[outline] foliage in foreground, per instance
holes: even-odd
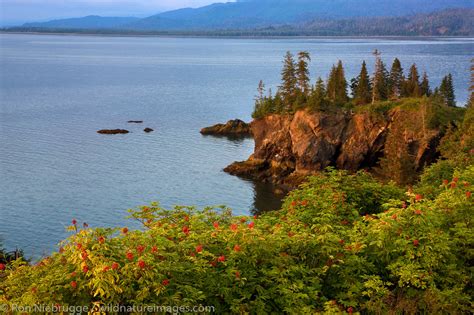
[[[132,211],[132,217],[143,222],[144,230],[89,228],[80,229],[75,225],[71,226],[72,235],[60,245],[60,250],[33,266],[17,261],[10,264],[0,274],[0,303],[29,305],[34,304],[84,305],[118,303],[127,305],[138,304],[177,305],[213,305],[217,313],[268,313],[278,311],[297,313],[349,313],[364,312],[385,313],[390,311],[440,313],[458,313],[472,309],[472,262],[474,258],[472,221],[473,201],[471,195],[474,169],[472,165],[455,170],[453,177],[435,184],[440,187],[427,198],[413,193],[403,194],[397,186],[380,184],[363,171],[354,175],[331,170],[314,178],[288,196],[281,210],[256,217],[233,217],[228,209],[211,209],[197,210],[188,206],[165,210],[154,204]]]
[[[214,306],[217,313],[270,313],[274,312],[303,313],[436,313],[456,314],[472,310],[474,245],[472,184],[474,180],[474,111],[469,108],[461,125],[447,133],[441,144],[442,160],[426,169],[414,191],[406,193],[392,184],[383,185],[364,172],[351,175],[346,172],[331,170],[313,178],[288,196],[281,210],[254,217],[234,217],[227,208],[198,210],[191,207],[178,207],[167,211],[154,204],[131,211],[131,216],[144,224],[141,230],[90,228],[79,229],[75,220],[70,228],[73,234],[61,244],[59,251],[32,266],[20,259],[0,264],[0,304],[17,305],[45,304],[67,306],[80,304],[90,306],[99,304],[192,306],[201,305]]]

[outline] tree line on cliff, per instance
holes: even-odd
[[[380,57],[380,53],[377,49],[374,53],[375,59],[375,69],[373,74],[369,75],[365,61],[363,61],[359,75],[348,82],[346,78],[343,62],[339,60],[337,64],[333,65],[326,81],[318,77],[315,84],[311,84],[310,75],[308,67],[311,60],[310,54],[306,51],[299,52],[296,57],[290,52],[285,55],[281,72],[281,84],[274,95],[270,89],[267,94],[263,81],[259,82],[253,118],[261,118],[269,114],[291,114],[302,108],[309,108],[316,111],[323,111],[340,108],[349,108],[354,106],[370,104],[390,100],[394,101],[404,98],[417,98],[425,96],[435,99],[449,107],[455,107],[456,103],[453,84],[453,79],[451,74],[446,75],[439,86],[432,90],[426,71],[421,76],[415,63],[411,66],[406,77],[399,58],[395,58],[389,71]],[[351,95],[347,92],[350,87]]]

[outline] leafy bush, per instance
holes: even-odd
[[[452,178],[457,165],[452,160],[441,160],[437,162],[426,168],[421,177],[418,186],[418,191],[426,197],[433,198],[443,191],[445,187],[444,186],[448,183],[448,179]],[[445,184],[442,182],[445,181]]]
[[[227,209],[179,207],[168,211],[154,204],[131,211],[131,217],[143,223],[143,230],[91,228],[79,229],[75,224],[70,227],[73,235],[60,244],[60,250],[32,266],[20,261],[13,261],[0,275],[0,303],[29,305],[33,304],[88,305],[106,304],[213,305],[217,313],[269,313],[274,312],[303,313],[368,312],[373,313],[400,312],[457,313],[469,310],[472,295],[470,262],[473,258],[472,212],[473,200],[469,193],[474,179],[474,166],[462,171],[456,171],[453,179],[431,200],[413,194],[403,195],[396,186],[379,184],[363,172],[353,175],[332,170],[318,176],[289,195],[281,210],[254,217],[236,217]]]

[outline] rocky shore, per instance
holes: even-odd
[[[252,137],[252,131],[250,125],[238,119],[228,121],[226,124],[217,124],[213,126],[201,129],[200,133],[203,135],[224,136],[237,137]]]
[[[290,189],[295,187],[301,183],[307,175],[314,174],[329,166],[351,171],[363,169],[371,170],[376,169],[381,158],[389,154],[396,155],[400,152],[391,152],[386,148],[387,140],[396,136],[400,143],[400,147],[406,147],[413,158],[415,170],[420,170],[425,166],[435,161],[439,155],[437,148],[443,132],[439,129],[427,129],[423,123],[422,111],[406,110],[396,107],[382,114],[370,112],[355,113],[342,111],[335,113],[313,112],[306,110],[299,111],[293,115],[269,115],[263,118],[252,121],[250,125],[255,142],[254,152],[247,161],[233,163],[224,170],[230,174],[242,177],[271,182]]]

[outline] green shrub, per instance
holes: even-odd
[[[474,166],[461,171],[456,171],[452,180],[429,199],[411,193],[404,196],[394,185],[381,185],[363,172],[352,175],[332,170],[313,178],[288,196],[281,210],[254,217],[235,217],[226,209],[179,207],[167,211],[154,204],[131,211],[131,217],[143,223],[143,230],[128,231],[121,229],[79,229],[74,225],[69,228],[74,234],[60,244],[60,250],[32,266],[20,261],[11,262],[5,271],[0,271],[0,303],[30,305],[34,304],[91,305],[115,303],[127,304],[188,305],[213,305],[217,313],[261,313],[284,312],[292,313],[345,312],[386,313],[390,311],[402,313],[457,313],[469,311],[473,293],[470,285],[473,254],[472,209],[471,184],[474,180]]]
[[[452,160],[441,160],[424,169],[426,170],[423,173],[417,186],[417,190],[426,197],[433,198],[443,191],[448,180],[452,178],[457,165]]]

